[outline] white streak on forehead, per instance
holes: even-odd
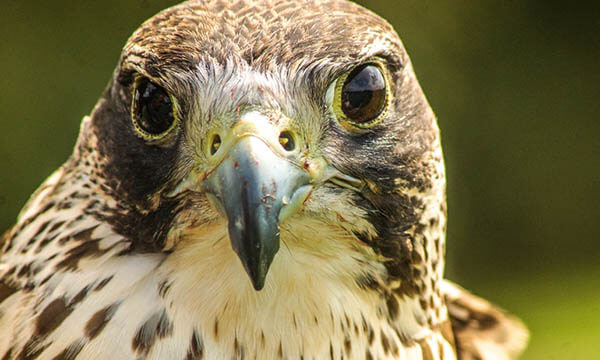
[[[306,69],[291,69],[285,65],[275,65],[265,70],[254,68],[250,64],[232,59],[223,66],[215,62],[206,62],[196,67],[195,72],[179,73],[176,81],[187,84],[191,84],[191,88],[185,91],[189,108],[185,121],[187,129],[186,135],[194,148],[202,148],[202,140],[210,138],[211,132],[230,128],[247,111],[255,110],[284,121],[292,128],[297,130],[307,138],[318,139],[324,122],[319,106],[314,100],[314,90],[308,87],[309,83],[305,81]]]
[[[299,113],[314,105],[308,103],[312,89],[308,89],[303,79],[304,73],[294,71],[283,65],[275,66],[267,70],[259,70],[246,63],[228,61],[224,67],[214,62],[200,64],[193,73],[182,74],[186,79],[179,79],[192,84],[191,93],[185,95],[192,97],[188,100],[195,103],[193,107],[199,111],[195,116],[205,117],[210,116],[227,116],[249,107],[258,106],[265,109],[276,109],[290,117],[295,117]]]

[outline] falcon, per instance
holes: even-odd
[[[72,156],[32,194],[13,228],[5,234],[0,267],[0,356],[4,359],[510,359],[519,356],[528,336],[520,321],[444,279],[446,208],[444,167],[437,121],[418,83],[401,40],[388,23],[366,9],[344,0],[252,1],[207,0],[186,2],[163,11],[143,24],[128,40],[109,84],[90,115],[85,117]]]

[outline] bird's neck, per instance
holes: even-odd
[[[272,265],[264,289],[258,292],[254,290],[239,260],[229,244],[224,223],[216,223],[197,232],[184,235],[177,247],[186,251],[174,251],[161,266],[163,277],[169,284],[165,300],[172,305],[173,316],[201,332],[207,349],[234,349],[255,352],[262,349],[270,353],[282,353],[284,357],[319,357],[333,352],[334,357],[364,358],[366,350],[375,358],[391,358],[418,345],[419,341],[432,338],[431,322],[436,321],[423,306],[432,297],[429,285],[436,283],[433,278],[424,288],[424,294],[401,294],[394,290],[399,284],[380,285],[383,279],[377,277],[386,272],[368,246],[358,245],[355,238],[327,238],[338,234],[326,227],[320,228],[315,224],[306,227],[317,231],[321,236],[312,237],[311,241],[319,241],[318,251],[302,242],[298,237],[292,239],[282,233],[283,244]],[[431,302],[425,305],[443,322],[446,312],[444,304]],[[372,278],[366,278],[364,274],[374,274]]]

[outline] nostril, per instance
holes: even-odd
[[[210,154],[213,155],[217,152],[221,144],[221,139],[219,135],[217,134],[215,134],[212,138],[210,149]]]
[[[295,143],[294,138],[291,132],[286,130],[287,131],[282,131],[279,136],[279,142],[283,148],[287,151],[293,151],[295,148]]]

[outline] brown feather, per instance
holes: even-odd
[[[458,358],[462,360],[489,359],[516,359],[523,351],[527,343],[529,336],[528,330],[520,320],[493,304],[468,292],[452,282],[444,281],[444,292],[456,343]]]

